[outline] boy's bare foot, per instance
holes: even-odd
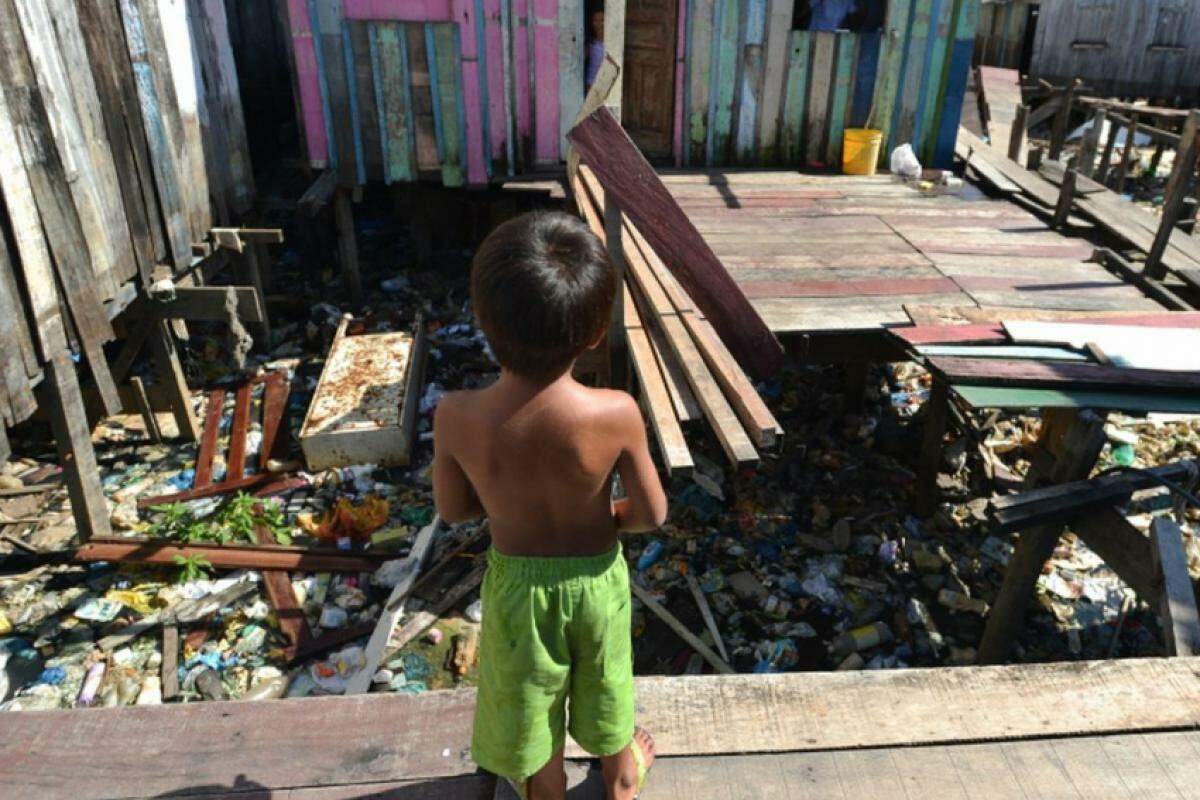
[[[600,759],[608,800],[634,800],[639,790],[639,774],[644,777],[655,759],[655,747],[654,740],[647,731],[639,727],[635,729],[631,744],[616,755]]]

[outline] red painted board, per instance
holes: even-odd
[[[962,289],[955,281],[944,277],[931,278],[815,281],[762,281],[744,282],[739,285],[748,298],[842,297],[962,293]]]
[[[568,133],[568,137],[597,177],[606,193],[623,212],[627,214],[714,327],[737,361],[756,377],[765,378],[777,372],[784,365],[784,349],[658,177],[654,170],[607,108],[602,106]]]
[[[205,416],[204,427],[197,458],[193,488],[202,488],[211,484],[213,462],[223,408],[225,393],[223,389],[215,389],[209,395]]]

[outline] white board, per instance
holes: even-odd
[[[1105,354],[1115,366],[1176,371],[1200,371],[1200,328],[1156,328],[1128,325],[1107,325],[1026,321],[1002,321],[1003,326],[1014,342],[1023,343],[1061,344],[1079,348],[1092,344]]]

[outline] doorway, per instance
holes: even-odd
[[[648,158],[653,159],[669,157],[672,152],[672,140],[675,96],[675,65],[678,0],[627,0],[622,105],[623,124],[630,136]]]

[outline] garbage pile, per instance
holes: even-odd
[[[364,316],[372,330],[403,330],[422,311],[432,342],[411,464],[401,469],[359,465],[306,474],[297,447],[267,468],[301,478],[299,485],[267,499],[231,494],[139,510],[138,499],[187,490],[195,482],[196,446],[148,443],[135,417],[107,419],[98,430],[97,450],[115,533],[183,543],[252,544],[262,530],[278,545],[332,545],[348,553],[378,556],[379,569],[358,573],[290,572],[287,577],[312,639],[296,647],[280,624],[261,571],[218,569],[200,555],[157,567],[41,558],[78,545],[62,488],[0,499],[0,709],[12,710],[287,697],[345,692],[356,674],[371,669],[371,691],[416,692],[473,683],[482,610],[473,589],[442,610],[443,600],[469,579],[488,538],[479,524],[454,526],[441,533],[393,634],[378,665],[367,666],[367,643],[418,533],[434,516],[430,478],[432,413],[445,391],[485,385],[497,371],[466,302],[467,250],[437,250],[436,264],[416,268],[409,236],[393,226],[367,219],[358,223],[365,282],[379,287]],[[989,490],[978,452],[962,443],[947,446],[940,511],[928,521],[910,515],[923,405],[929,395],[929,376],[911,363],[873,367],[865,411],[842,416],[840,372],[816,367],[789,370],[759,388],[785,429],[782,447],[753,470],[734,471],[715,442],[695,437],[695,475],[671,482],[671,517],[659,533],[625,539],[633,580],[740,673],[972,664],[1014,540],[990,534],[984,513]],[[1155,611],[1138,602],[1096,555],[1068,533],[1042,578],[1015,657],[1030,661],[1158,654],[1163,646]],[[345,303],[286,253],[276,268],[276,282],[306,301],[290,315],[272,312],[277,328],[249,369],[284,373],[291,386],[286,422],[298,430]],[[1200,454],[1200,420],[1151,416],[1148,420],[1114,417],[1102,464],[1152,464]],[[634,599],[635,670],[642,674],[679,674],[712,669],[658,617]],[[1039,420],[1030,416],[995,415],[984,428],[994,474],[1020,480]],[[197,326],[184,354],[194,385],[230,385],[243,376],[231,368],[222,331]],[[5,464],[0,489],[57,481],[51,455]],[[1135,511],[1161,514],[1172,505],[1161,493],[1149,492]],[[16,452],[46,452],[33,433]],[[227,437],[233,409],[226,405],[220,425]],[[246,444],[256,452],[262,433],[252,428]]]

